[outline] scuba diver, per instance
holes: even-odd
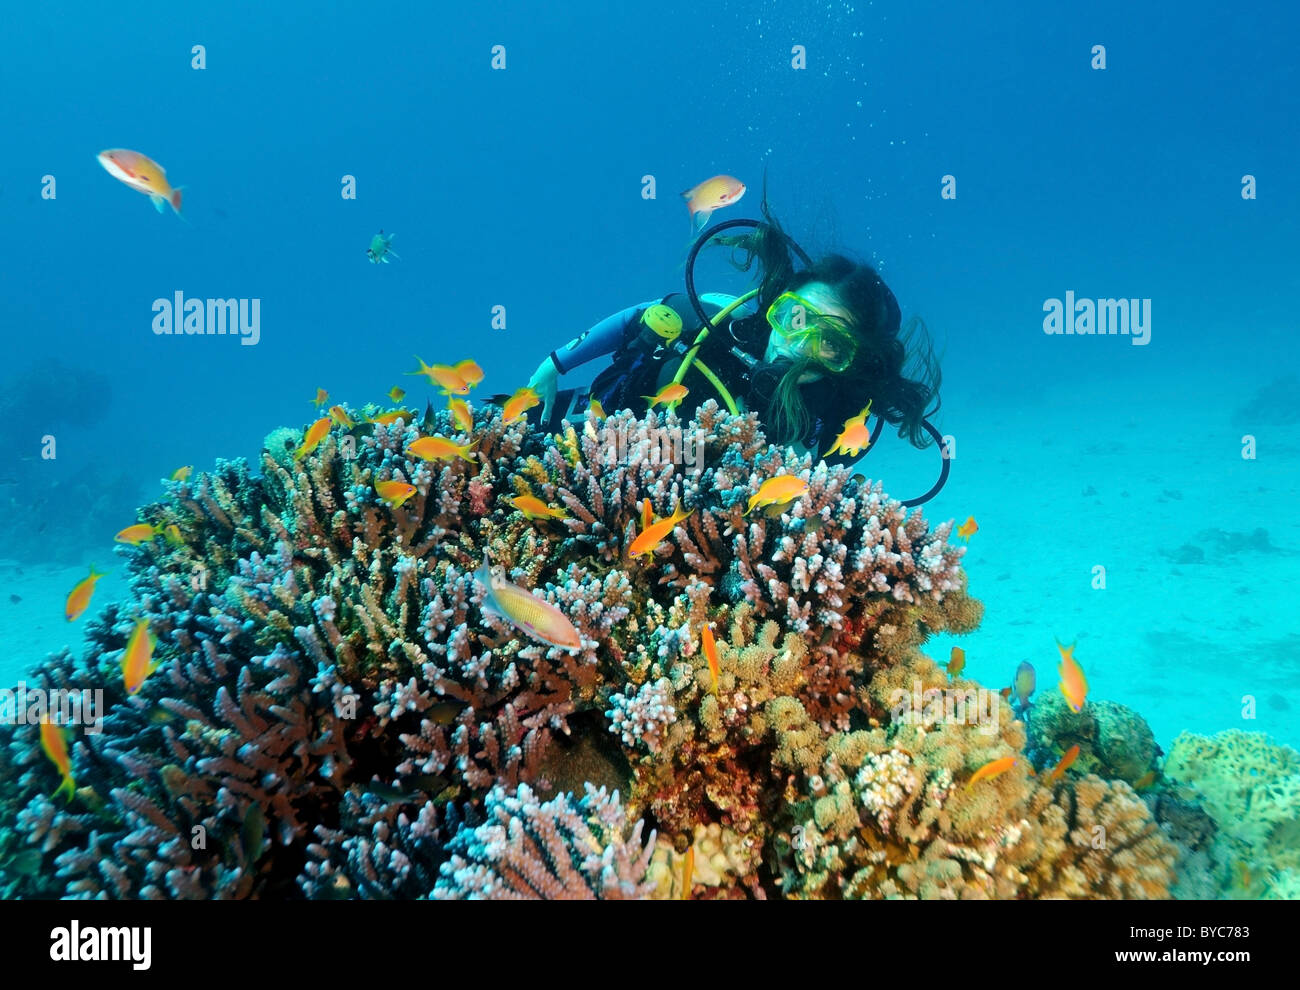
[[[558,430],[564,420],[581,421],[590,400],[606,410],[637,409],[666,386],[676,383],[688,388],[676,414],[686,420],[708,398],[715,398],[733,414],[756,411],[768,440],[835,464],[852,464],[858,457],[829,452],[846,423],[869,405],[876,422],[867,451],[873,447],[885,421],[897,426],[899,435],[920,449],[943,438],[926,417],[939,409],[940,370],[923,324],[916,318],[903,329],[897,299],[872,267],[833,253],[813,263],[772,217],[764,200],[762,210],[765,221],[732,219],[702,232],[686,261],[686,291],[635,305],[610,316],[548,355],[528,382],[542,401],[529,415],[549,432]],[[698,252],[713,238],[746,254],[733,264],[746,272],[758,261],[762,274],[758,287],[739,297],[695,292],[693,270]],[[585,390],[558,391],[558,377],[611,352],[614,360]],[[915,505],[931,499],[945,483],[950,465],[944,456],[938,482],[925,494],[902,504]],[[723,230],[751,226],[751,233],[719,237]],[[804,266],[796,271],[792,254],[797,254]]]

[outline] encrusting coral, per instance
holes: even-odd
[[[21,869],[0,863],[0,882],[18,896],[125,897],[1104,897],[1165,895],[1174,851],[1126,784],[1071,774],[1049,786],[1030,776],[1023,728],[1003,701],[965,680],[978,720],[901,702],[951,687],[919,648],[933,632],[971,632],[980,621],[945,522],[935,528],[850,472],[767,445],[753,417],[731,417],[707,402],[688,423],[671,414],[588,416],[584,428],[546,437],[490,408],[476,412],[473,434],[456,434],[448,412],[331,431],[313,450],[295,457],[298,430],[272,435],[257,474],[235,461],[169,485],[167,499],[142,509],[142,519],[174,534],[128,550],[133,599],[90,625],[87,657],[55,656],[39,670],[40,685],[103,688],[106,714],[100,734],[75,731],[70,746],[78,790],[70,804],[48,796],[58,781],[31,724],[0,728],[0,773],[15,783],[0,796],[0,813],[20,837]],[[556,606],[578,632],[577,648],[552,646],[484,607],[485,559],[509,582]],[[127,637],[139,618],[157,638],[159,669],[129,696],[119,674]],[[807,480],[807,493],[790,503],[745,514],[761,482],[783,474]],[[474,444],[472,456],[425,462],[406,452],[412,440],[438,432]],[[631,556],[632,538],[679,506],[688,514],[650,554]],[[511,501],[527,494],[565,513],[531,522]],[[1021,757],[1011,771],[964,788],[979,767],[1004,756]],[[374,488],[381,481],[409,482],[416,494],[395,509]],[[707,622],[718,631],[716,684],[699,638]],[[696,848],[688,889],[683,853]],[[696,449],[684,468],[683,439]]]
[[[1199,803],[1217,826],[1209,838],[1209,873],[1220,897],[1293,899],[1300,890],[1300,751],[1275,743],[1263,733],[1227,729],[1210,738],[1185,731],[1174,740],[1164,766],[1165,784],[1173,798]]]

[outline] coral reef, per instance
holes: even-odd
[[[172,535],[125,549],[133,596],[88,624],[89,652],[51,658],[33,681],[104,690],[103,731],[74,733],[70,748],[78,790],[69,804],[48,797],[59,781],[30,724],[0,727],[0,818],[15,829],[0,849],[0,884],[18,896],[220,898],[255,897],[1154,897],[1166,894],[1175,850],[1125,783],[1074,775],[1050,785],[1029,776],[1024,727],[1000,698],[968,680],[952,684],[919,649],[932,633],[973,631],[983,610],[967,593],[949,521],[935,527],[850,472],[767,445],[753,417],[730,417],[709,401],[686,423],[671,413],[589,415],[583,429],[545,437],[489,408],[477,412],[472,434],[458,433],[446,411],[332,429],[314,449],[295,456],[304,432],[284,429],[268,437],[258,475],[238,460],[174,483],[139,515]],[[577,648],[550,646],[484,607],[484,560],[564,614],[580,636]],[[156,638],[158,669],[130,696],[119,672],[128,635],[140,618]],[[746,503],[764,481],[785,474],[807,481],[807,493],[789,504],[745,515]],[[680,505],[687,516],[645,557],[628,553],[647,511],[662,520]],[[434,432],[474,444],[472,456],[429,461],[410,456],[409,444]],[[564,518],[530,521],[510,501],[523,494],[564,509]],[[381,481],[409,482],[416,494],[395,509],[375,491]],[[978,768],[1009,755],[1019,760],[1008,773],[967,786]],[[706,622],[718,630],[717,684],[699,642]],[[683,854],[695,848],[690,890],[683,889]],[[699,440],[689,468],[682,465],[683,437]]]
[[[1209,738],[1185,731],[1174,740],[1164,766],[1165,785],[1173,799],[1201,805],[1216,827],[1208,844],[1209,870],[1221,896],[1254,898],[1259,897],[1292,899],[1297,891],[1297,875],[1300,871],[1300,752],[1273,742],[1263,733],[1227,730]]]
[[[1136,785],[1155,765],[1158,749],[1151,729],[1138,713],[1123,705],[1109,700],[1091,700],[1078,712],[1074,712],[1058,693],[1045,692],[1043,697],[1031,710],[1028,722],[1029,732],[1028,749],[1037,769],[1050,769],[1072,745],[1081,747],[1072,768],[1077,773],[1095,773],[1106,779],[1121,779]]]

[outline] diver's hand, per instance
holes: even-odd
[[[537,369],[529,382],[528,387],[534,390],[542,402],[541,423],[549,423],[552,409],[556,400],[559,371],[549,354]]]

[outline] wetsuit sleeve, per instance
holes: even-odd
[[[620,347],[635,333],[641,314],[660,300],[652,300],[625,309],[606,318],[561,348],[551,352],[550,356],[558,371],[563,374],[593,359],[612,353]]]

